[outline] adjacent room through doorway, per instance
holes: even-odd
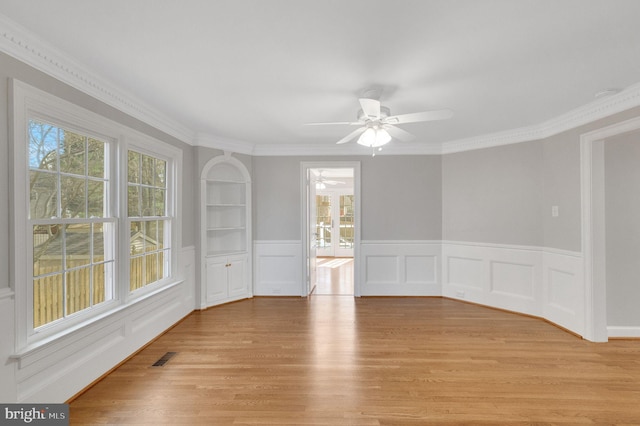
[[[309,260],[314,263],[315,281],[312,285],[311,295],[354,295],[354,252],[356,228],[354,177],[354,169],[346,167],[319,167],[310,169],[309,175],[313,188],[309,205],[310,236],[309,240],[310,246],[309,251],[316,254]]]

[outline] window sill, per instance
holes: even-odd
[[[28,344],[10,356],[11,359],[17,360],[21,360],[43,350],[47,349],[65,339],[71,339],[69,343],[82,338],[84,336],[75,337],[74,335],[87,327],[104,321],[105,322],[100,328],[106,327],[120,319],[113,317],[117,314],[127,310],[157,295],[176,287],[184,282],[184,279],[179,279],[141,296],[131,299],[128,303],[118,305],[99,314],[62,330],[56,333]]]

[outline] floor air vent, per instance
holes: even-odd
[[[155,362],[152,366],[156,367],[163,366],[175,355],[178,353],[176,352],[167,352],[159,359]]]

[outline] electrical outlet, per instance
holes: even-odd
[[[465,292],[460,290],[457,290],[456,293],[456,297],[461,298],[465,298]]]
[[[557,206],[552,206],[551,213],[552,213],[552,217],[558,217],[559,215],[559,207]]]

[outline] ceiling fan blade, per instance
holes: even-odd
[[[304,123],[304,125],[311,126],[330,125],[361,125],[364,123],[358,122],[320,122],[316,123]]]
[[[376,120],[380,119],[380,101],[374,99],[360,98],[359,101],[363,111],[365,115],[371,119]]]
[[[366,127],[362,127],[355,130],[343,138],[339,140],[336,144],[343,144],[348,142],[352,140],[357,136],[364,132],[366,129]]]
[[[384,125],[383,127],[392,137],[404,142],[408,142],[414,140],[415,136],[408,132],[398,127],[390,125]]]
[[[441,110],[436,110],[421,112],[405,114],[387,117],[383,122],[390,124],[398,124],[418,122],[429,121],[441,120],[450,118],[453,116],[453,112],[448,109],[443,109]]]
[[[339,181],[330,180],[326,180],[323,182],[330,185],[345,184],[345,182]]]

